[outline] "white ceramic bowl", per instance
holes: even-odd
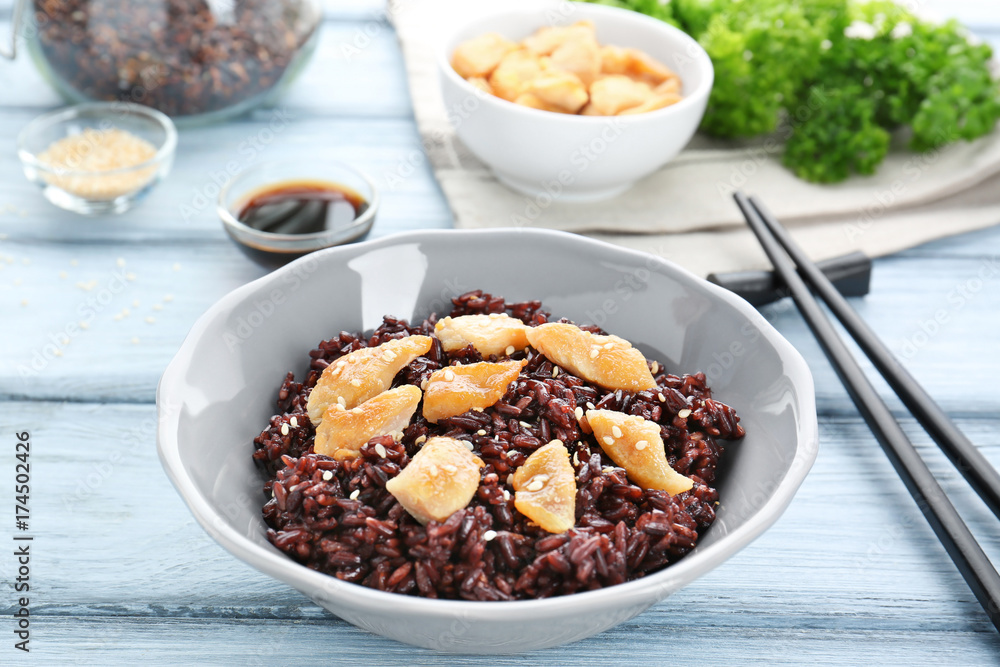
[[[711,60],[698,43],[682,31],[659,20],[628,10],[577,2],[541,2],[537,9],[510,11],[479,18],[463,26],[444,41],[437,55],[441,87],[447,114],[460,139],[474,155],[490,167],[499,180],[515,190],[533,196],[548,196],[564,201],[594,201],[616,196],[675,157],[693,136],[704,114],[714,77]],[[672,68],[682,78],[684,100],[661,110],[627,116],[597,117],[562,114],[528,108],[482,92],[460,77],[450,65],[451,54],[461,42],[492,31],[518,42],[544,25],[570,24],[580,20],[594,21],[599,43],[638,48]]]
[[[585,638],[631,618],[717,566],[751,542],[779,517],[809,470],[818,450],[812,378],[802,357],[745,301],[659,258],[561,232],[519,229],[416,232],[315,252],[228,294],[197,321],[158,386],[158,450],[168,475],[202,527],[236,557],[295,588],[336,615],[361,628],[408,643],[448,651],[472,653],[510,653],[549,647]],[[307,350],[341,330],[371,330],[386,313],[413,320],[450,309],[450,297],[477,287],[515,302],[538,298],[554,313],[583,323],[596,322],[631,341],[674,373],[706,371],[716,397],[736,408],[748,435],[728,445],[718,484],[721,500],[716,521],[692,552],[677,563],[639,580],[598,590],[545,600],[502,602],[435,600],[377,591],[329,577],[298,564],[268,543],[261,514],[263,477],[251,461],[253,441],[273,413],[277,388],[288,369],[303,377],[308,366]]]

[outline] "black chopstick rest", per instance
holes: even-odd
[[[759,307],[771,303],[789,295],[788,291],[780,277],[772,271],[742,271],[708,275],[707,280],[737,294],[754,306]],[[863,296],[869,293],[872,264],[872,260],[861,252],[854,252],[849,254],[817,262],[815,263],[844,297]]]

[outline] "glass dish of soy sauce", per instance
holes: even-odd
[[[367,234],[373,225],[378,205],[378,194],[370,178],[358,170],[339,161],[310,159],[268,162],[257,165],[241,172],[225,186],[220,194],[218,211],[227,233],[250,258],[262,265],[272,267],[279,266],[313,251],[359,240]]]

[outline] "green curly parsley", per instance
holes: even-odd
[[[636,10],[678,25],[698,40],[714,62],[716,77],[701,130],[714,136],[738,138],[779,132],[786,139],[783,163],[800,177],[813,182],[838,182],[853,174],[873,174],[888,152],[891,132],[908,127],[910,149],[923,152],[960,140],[972,140],[992,131],[1000,118],[1000,87],[990,73],[991,48],[974,41],[956,21],[936,25],[922,20],[891,0],[672,0],[590,0]]]

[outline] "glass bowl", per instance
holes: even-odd
[[[41,187],[45,197],[58,207],[84,215],[97,215],[123,212],[131,208],[150,192],[168,173],[172,163],[177,141],[177,133],[172,121],[164,114],[144,106],[123,102],[87,103],[47,113],[31,121],[20,133],[17,143],[18,154],[27,178]],[[155,151],[153,156],[139,163],[121,167],[92,170],[52,165],[43,155],[54,143],[70,137],[85,136],[87,131],[106,132],[116,129],[125,131],[151,144]],[[84,160],[95,144],[82,140],[82,144],[75,147],[67,162]]]
[[[314,251],[359,240],[369,232],[374,222],[379,203],[379,195],[373,180],[367,175],[345,163],[336,160],[309,157],[309,159],[288,159],[261,163],[243,170],[224,186],[219,195],[218,212],[227,233],[247,256],[263,266],[276,267]],[[352,192],[367,203],[367,207],[351,222],[316,232],[300,234],[290,234],[262,231],[241,222],[239,218],[240,212],[252,199],[269,190],[296,183],[305,184],[311,187],[326,185]]]
[[[275,100],[303,67],[316,49],[323,13],[319,0],[101,0],[32,0],[28,13],[34,22],[24,28],[28,50],[44,77],[70,102],[122,100],[141,103],[170,115],[178,124],[189,125],[212,122],[236,116],[260,104]]]

